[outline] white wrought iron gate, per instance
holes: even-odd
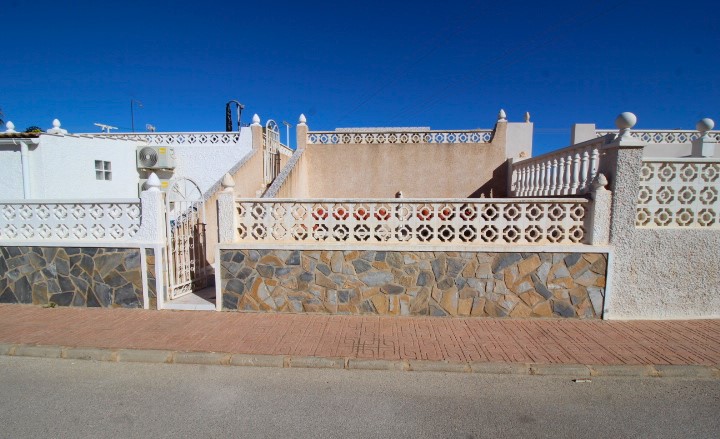
[[[166,195],[167,260],[168,264],[168,295],[170,300],[183,296],[206,287],[208,278],[205,241],[205,219],[204,200],[197,184],[191,180],[184,177],[173,181]]]
[[[274,120],[270,119],[266,124],[264,136],[265,143],[264,148],[264,182],[268,187],[280,173],[280,155],[279,151],[280,139],[280,133],[278,124]]]

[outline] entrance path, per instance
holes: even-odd
[[[646,321],[625,321],[463,318],[345,316],[189,311],[155,311],[127,309],[49,308],[25,305],[0,305],[0,344],[40,345],[110,349],[142,349],[240,354],[382,360],[428,360],[449,363],[501,363],[591,365],[698,365],[716,367],[720,364],[720,320]]]

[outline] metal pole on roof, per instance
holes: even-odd
[[[143,108],[143,106],[142,102],[132,99],[130,100],[131,118],[131,126],[132,132],[135,132],[134,123],[134,105],[137,104],[139,108]]]

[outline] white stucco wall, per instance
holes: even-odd
[[[663,319],[720,318],[720,231],[669,227],[654,229],[642,229],[635,226],[636,203],[643,150],[639,148],[609,151],[604,166],[601,162],[601,171],[607,175],[613,192],[612,219],[610,234],[610,244],[615,248],[610,268],[611,274],[609,295],[606,303],[608,319]]]
[[[23,193],[22,172],[21,161],[20,144],[16,146],[12,145],[0,145],[0,199],[6,200],[23,199]]]
[[[77,136],[41,135],[39,145],[30,151],[31,198],[38,199],[126,198],[136,198],[138,194],[138,184],[139,178],[136,166],[136,147],[139,143],[135,141],[95,138]],[[110,161],[112,169],[112,181],[97,180],[95,172],[95,160]]]
[[[176,163],[175,176],[189,178],[195,181],[200,187],[201,192],[204,193],[214,185],[234,166],[252,151],[252,139],[250,127],[243,127],[240,132],[240,138],[238,144],[214,144],[192,145],[175,145]]]

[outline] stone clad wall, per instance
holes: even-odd
[[[471,252],[263,250],[221,250],[222,310],[281,312],[307,312],[341,314],[366,314],[501,317],[556,317],[601,318],[603,307],[608,254],[592,253],[495,253]]]
[[[2,246],[0,250],[0,303],[18,303],[42,305],[53,304],[60,306],[115,307],[143,308],[142,278],[139,248],[90,248],[68,247],[28,247]]]
[[[146,269],[148,286],[148,293],[149,305],[150,309],[156,309],[157,307],[156,279],[155,272],[156,261],[155,260],[155,254],[154,249],[150,248],[145,249],[146,255],[146,261],[147,265]]]

